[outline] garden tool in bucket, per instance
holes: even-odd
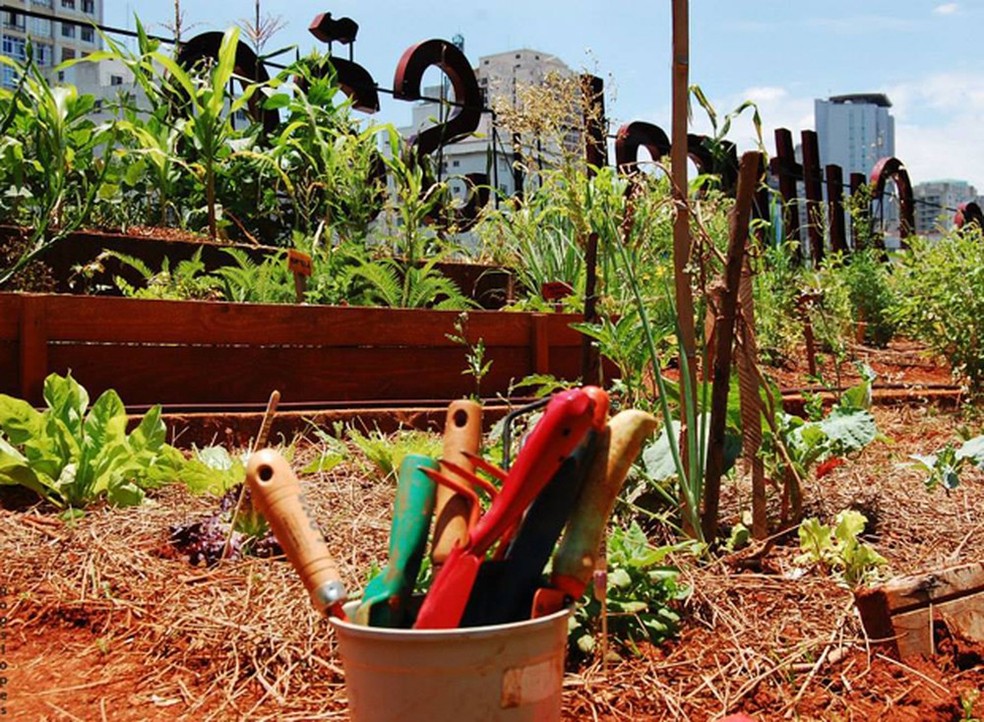
[[[435,501],[435,484],[424,470],[437,468],[437,462],[429,457],[418,454],[406,454],[400,466],[390,534],[387,565],[367,585],[355,617],[356,623],[390,627],[407,627],[410,622],[407,613],[407,605],[422,562]]]
[[[414,628],[425,629],[448,628],[458,626],[486,552],[510,529],[514,528],[529,505],[558,470],[564,461],[582,441],[592,426],[595,403],[591,396],[579,388],[556,394],[549,402],[543,416],[532,431],[489,510],[469,534],[466,543],[455,546],[435,579],[418,615]]]
[[[289,464],[277,451],[267,448],[251,453],[246,469],[246,478],[254,504],[267,521],[279,543],[304,584],[314,605],[320,612],[330,615],[344,617],[343,605],[347,596],[338,568],[329,551],[325,539],[311,517],[299,483]]]
[[[458,493],[450,486],[442,485],[437,491],[434,513],[434,529],[430,558],[437,569],[443,563],[456,543],[464,544],[470,531],[469,518],[475,508],[470,499]],[[448,406],[443,435],[442,461],[462,467],[467,473],[475,469],[469,459],[469,454],[477,454],[481,445],[482,413],[480,404],[470,400],[456,400]],[[463,484],[468,484],[466,477],[452,472],[450,478]]]
[[[547,615],[566,607],[580,599],[592,578],[596,566],[598,553],[608,520],[626,477],[647,438],[651,436],[659,422],[651,414],[637,410],[624,410],[611,419],[607,428],[599,437],[599,449],[594,461],[595,468],[589,471],[569,523],[553,559],[550,586],[537,590],[533,600],[533,617]]]
[[[595,402],[593,427],[585,440],[564,463],[531,505],[516,534],[501,557],[483,562],[461,621],[463,627],[515,622],[530,617],[534,593],[541,584],[541,575],[569,518],[589,471],[595,467],[593,461],[598,449],[599,436],[607,427],[608,397],[603,390],[593,387],[584,387]]]

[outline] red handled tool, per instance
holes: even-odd
[[[267,521],[279,543],[304,584],[314,605],[321,612],[346,620],[342,607],[347,597],[338,568],[329,551],[323,535],[310,515],[299,483],[289,464],[277,451],[267,448],[251,453],[246,469],[246,478],[254,504]]]
[[[592,424],[595,403],[591,396],[579,388],[556,394],[549,402],[543,416],[531,432],[508,474],[505,483],[488,511],[471,531],[465,543],[454,547],[436,576],[414,626],[421,629],[452,628],[459,625],[482,561],[486,553],[502,536],[505,531],[514,526],[526,509],[558,470],[564,461],[584,439]]]

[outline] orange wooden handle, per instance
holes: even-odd
[[[442,458],[455,464],[468,471],[474,471],[474,465],[464,453],[477,454],[481,445],[482,409],[478,403],[468,400],[458,400],[449,405],[444,429]],[[464,544],[469,532],[470,501],[447,486],[439,485],[437,491],[435,510],[435,521],[431,557],[434,564],[443,564],[451,550],[457,544]],[[463,484],[470,484],[467,480],[449,470],[445,470],[446,475]]]
[[[339,615],[347,595],[337,565],[331,556],[326,542],[310,513],[299,483],[290,465],[277,451],[267,448],[251,454],[246,471],[247,481],[255,507],[261,512],[305,586],[315,607],[321,612]]]

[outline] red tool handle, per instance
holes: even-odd
[[[268,522],[274,534],[305,586],[315,607],[322,612],[345,619],[342,605],[346,600],[346,590],[341,581],[339,570],[329,551],[324,537],[309,513],[300,485],[288,462],[274,449],[261,449],[250,456],[246,471],[246,476],[254,504]]]
[[[529,435],[509,472],[505,483],[489,509],[469,535],[469,551],[478,556],[483,555],[523,513],[565,460],[583,440],[592,426],[595,403],[590,396],[581,389],[574,389],[556,394],[546,408],[544,414]]]

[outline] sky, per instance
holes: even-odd
[[[968,181],[984,194],[984,54],[980,50],[980,30],[984,16],[984,0],[822,0],[693,0],[690,4],[690,82],[699,85],[721,116],[748,100],[756,102],[764,124],[766,150],[774,152],[773,129],[813,129],[813,99],[851,93],[886,93],[891,101],[896,125],[896,154],[906,166],[914,183],[948,178]],[[556,55],[574,69],[591,72],[605,79],[612,132],[625,122],[644,120],[671,130],[671,1],[496,0],[492,2],[439,4],[401,0],[261,1],[261,16],[278,17],[284,26],[268,43],[267,50],[296,44],[302,54],[321,45],[306,29],[319,12],[353,19],[360,25],[354,56],[382,87],[391,88],[396,64],[405,49],[422,40],[463,35],[466,55],[475,66],[481,56],[527,47]],[[255,0],[183,1],[185,37],[209,30],[223,30],[255,15]],[[105,25],[133,29],[135,13],[151,33],[171,36],[175,0],[105,0]],[[376,119],[404,126],[410,122],[410,104],[385,98]],[[756,146],[749,114],[736,123],[729,136],[743,150]],[[710,128],[702,110],[694,107],[693,131],[705,132]],[[349,48],[337,45],[334,52],[347,58]]]

